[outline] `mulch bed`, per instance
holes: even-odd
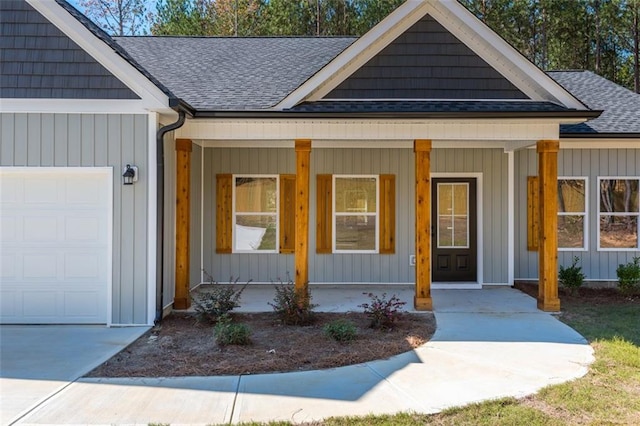
[[[194,315],[173,313],[131,345],[109,360],[89,373],[86,377],[155,377],[231,375],[294,371],[331,368],[387,358],[414,349],[429,340],[435,331],[435,319],[431,313],[404,313],[393,330],[385,331],[371,329],[365,313],[317,313],[316,322],[310,326],[287,326],[279,323],[273,313],[233,314],[234,321],[246,324],[251,328],[251,345],[219,347],[215,342],[212,325],[198,322]],[[350,319],[357,327],[359,332],[355,341],[341,344],[327,336],[322,329],[325,324],[340,318]]]

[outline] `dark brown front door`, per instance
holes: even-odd
[[[432,183],[432,262],[432,281],[437,282],[477,282],[477,209],[476,178],[433,178]]]

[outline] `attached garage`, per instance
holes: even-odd
[[[0,237],[1,259],[0,302],[0,323],[42,324],[47,323],[107,323],[111,296],[111,260],[113,180],[111,167],[0,167]]]

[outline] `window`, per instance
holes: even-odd
[[[640,214],[640,204],[639,195],[640,177],[598,177],[598,184],[599,193],[598,212],[599,225],[598,234],[598,249],[607,250],[636,250],[640,249],[638,238],[638,221]]]
[[[334,252],[354,251],[359,252],[376,252],[378,248],[377,244],[378,238],[378,176],[361,176],[357,177],[345,176],[334,176],[334,244]]]
[[[278,217],[279,201],[278,197],[279,177],[262,175],[248,176],[233,175],[233,252],[277,252],[278,246]]]
[[[566,251],[587,250],[587,234],[586,230],[587,216],[586,211],[588,203],[587,198],[587,179],[583,177],[560,177],[558,180],[558,248],[562,251]]]
[[[469,183],[438,183],[436,196],[438,205],[437,224],[437,248],[469,248],[469,216],[468,212],[469,200]]]
[[[320,254],[335,253],[368,253],[391,254],[395,253],[395,175],[317,175],[316,236],[316,252]]]

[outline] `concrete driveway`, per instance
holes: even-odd
[[[150,327],[108,328],[104,326],[45,325],[1,325],[0,330],[0,424],[9,425],[17,421],[33,409],[65,388],[71,383],[121,350],[142,335]]]

